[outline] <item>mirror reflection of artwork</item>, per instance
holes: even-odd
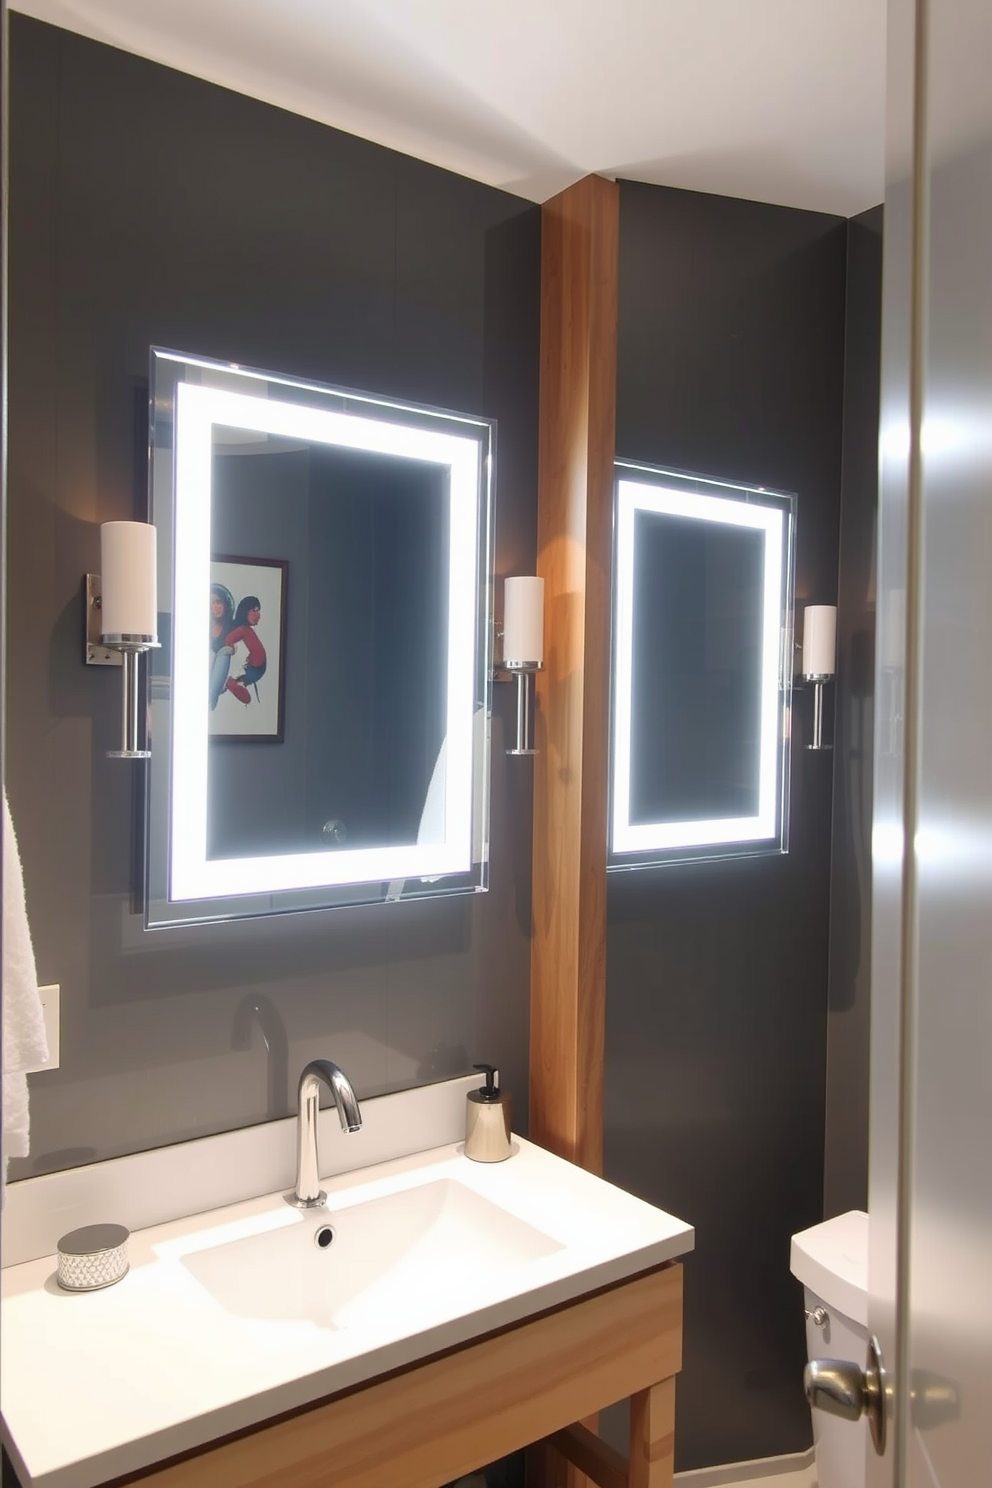
[[[209,733],[211,737],[282,743],[284,735],[283,715],[284,643],[287,563],[282,560],[222,556],[211,560],[209,636]]]

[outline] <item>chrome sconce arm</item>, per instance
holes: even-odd
[[[537,751],[534,742],[534,727],[536,672],[543,669],[543,663],[539,662],[504,663],[498,667],[494,675],[495,681],[508,681],[515,676],[517,687],[516,730],[514,747],[505,749],[505,753],[510,756],[536,755]]]
[[[535,673],[543,669],[543,662],[509,662],[506,668],[507,678],[516,676],[516,744],[506,754],[537,754],[534,742]]]
[[[813,705],[811,738],[806,747],[811,750],[828,750],[832,748],[831,742],[823,740],[823,690],[824,684],[833,680],[833,674],[806,674],[803,680],[812,685],[813,693]]]

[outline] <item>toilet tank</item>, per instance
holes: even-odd
[[[847,1359],[865,1367],[868,1338],[868,1215],[862,1211],[850,1211],[799,1233],[792,1237],[790,1271],[803,1283],[805,1291],[807,1358]],[[820,1488],[863,1488],[866,1468],[867,1422],[863,1419],[854,1424],[817,1410],[812,1412],[818,1484]],[[819,1308],[826,1316],[815,1320]]]

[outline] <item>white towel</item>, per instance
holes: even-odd
[[[25,899],[22,868],[8,802],[4,791],[3,812],[2,1009],[2,1133],[0,1171],[0,1206],[4,1193],[8,1158],[28,1155],[29,1119],[26,1071],[48,1059],[48,1049]]]

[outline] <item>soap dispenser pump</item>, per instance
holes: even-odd
[[[494,1066],[485,1063],[472,1066],[485,1073],[486,1081],[484,1086],[469,1092],[467,1096],[465,1156],[474,1161],[485,1162],[502,1162],[511,1156],[511,1132],[510,1095],[502,1092],[495,1082],[496,1071]]]

